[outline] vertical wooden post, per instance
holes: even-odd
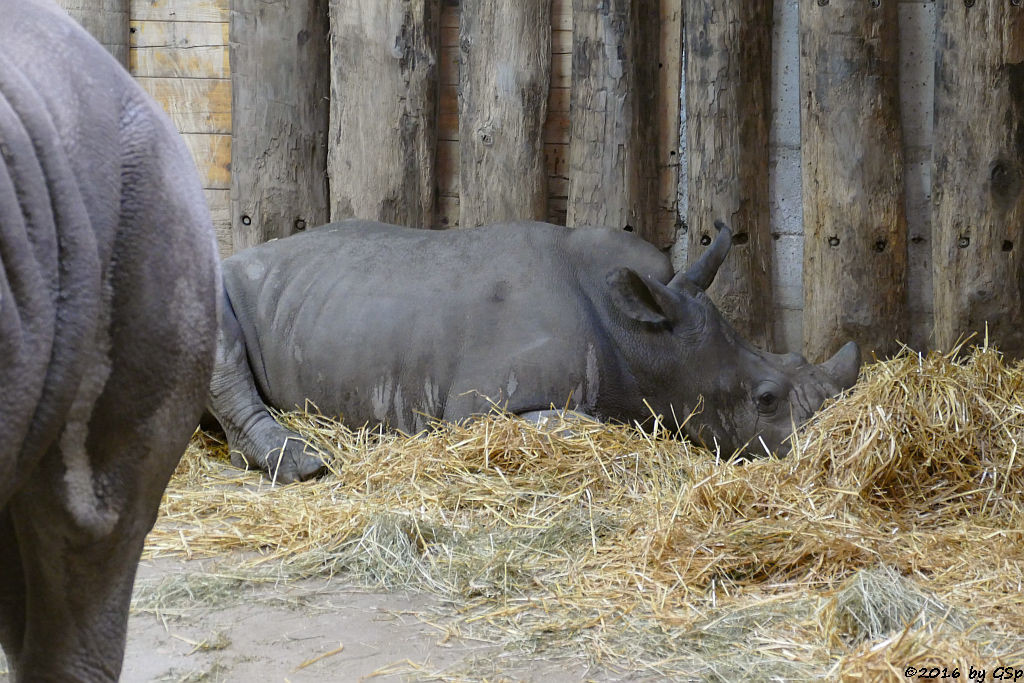
[[[1024,132],[1024,8],[1011,2],[938,0],[932,198],[935,340],[938,347],[949,350],[960,336],[974,331],[983,335],[987,324],[990,340],[1011,356],[1024,357]]]
[[[128,63],[129,29],[129,0],[58,0],[61,7],[78,22],[127,69]]]
[[[326,222],[328,215],[326,160],[329,82],[328,27],[327,0],[233,0],[230,24],[230,65],[232,76],[232,164],[231,203],[233,246],[238,250]]]
[[[680,182],[685,182],[680,173],[680,126],[682,109],[681,92],[683,81],[683,50],[684,14],[682,3],[677,0],[660,0],[658,70],[655,107],[657,126],[657,177],[655,194],[656,210],[654,241],[662,248],[667,247],[683,235],[677,232],[683,223],[680,217],[679,194]]]
[[[688,197],[689,261],[695,261],[715,236],[714,221],[720,218],[732,227],[734,246],[709,292],[724,314],[748,340],[761,348],[773,347],[772,304],[772,242],[769,216],[768,155],[771,108],[771,63],[772,3],[741,0],[687,0],[685,4],[687,139],[689,175]]]
[[[328,165],[330,180],[332,220],[356,217],[416,227],[431,227],[435,220],[437,188],[435,169],[437,140],[440,0],[331,0],[331,115]]]
[[[657,179],[657,119],[655,110],[658,76],[657,72],[660,35],[658,23],[659,3],[636,0],[573,0],[573,45],[569,173],[568,224],[574,226],[597,225],[633,230],[658,246],[667,246],[675,235],[659,235],[655,195]]]
[[[895,351],[906,330],[906,219],[904,205],[903,157],[898,92],[898,17],[896,0],[808,0],[799,2],[804,253],[803,282],[804,297],[803,330],[805,353],[813,361],[821,361],[849,339],[857,341],[866,354],[886,355]]]
[[[547,181],[543,147],[551,64],[551,0],[522,0],[518,2],[464,2],[461,6],[459,127],[460,149],[460,226],[469,227],[509,219],[545,219],[547,212]]]

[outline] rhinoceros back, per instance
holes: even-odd
[[[351,423],[386,421],[400,428],[420,427],[426,416],[451,419],[486,408],[487,399],[503,402],[513,411],[547,408],[553,399],[585,402],[588,366],[593,376],[602,329],[592,299],[600,293],[605,271],[625,263],[666,278],[672,272],[657,251],[627,235],[620,237],[609,231],[576,231],[541,223],[503,224],[461,231],[424,231],[350,220],[263,245],[225,260],[225,286],[245,337],[251,367],[261,393],[270,404],[289,409],[310,400],[323,412],[342,415]],[[465,399],[467,391],[480,395],[477,401]]]

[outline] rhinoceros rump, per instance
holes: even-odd
[[[682,426],[689,435],[728,454],[748,444],[755,454],[776,448],[829,397],[854,384],[860,355],[852,342],[824,365],[813,366],[797,355],[774,355],[755,349],[738,336],[704,293],[731,245],[731,231],[723,225],[712,248],[689,271],[674,276],[669,260],[658,249],[627,232],[604,229],[571,229],[527,221],[458,231],[422,231],[363,221],[347,221],[255,247],[224,261],[225,288],[229,299],[218,343],[218,358],[211,387],[210,410],[223,426],[238,460],[273,473],[280,482],[314,475],[321,463],[304,450],[300,437],[275,423],[263,402],[287,410],[311,400],[323,413],[341,415],[351,424],[382,423],[404,430],[419,430],[431,417],[454,421],[487,411],[493,401],[520,415],[563,405],[603,420],[648,422],[652,408],[674,428],[699,407],[699,412]]]
[[[107,52],[49,0],[0,0],[0,389],[0,643],[18,681],[116,681],[120,670],[131,590],[145,534],[154,524],[161,494],[200,415],[213,366],[219,282],[217,253],[204,197],[190,155],[164,114]]]

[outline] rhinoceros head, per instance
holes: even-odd
[[[859,371],[860,353],[856,343],[850,341],[829,360],[816,366],[798,354],[774,354],[759,350],[740,337],[705,293],[731,246],[731,229],[717,221],[718,237],[700,260],[666,284],[623,268],[611,274],[608,280],[620,310],[647,330],[646,339],[660,347],[674,362],[659,368],[644,391],[652,407],[666,418],[677,422],[690,437],[726,455],[741,449],[749,455],[763,456],[769,451],[783,454],[789,451],[788,437],[829,398],[854,385]]]

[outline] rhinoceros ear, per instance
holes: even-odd
[[[628,317],[641,322],[655,324],[667,324],[672,317],[671,313],[674,303],[664,285],[649,277],[643,277],[630,268],[618,268],[610,273],[606,279],[612,301]]]

